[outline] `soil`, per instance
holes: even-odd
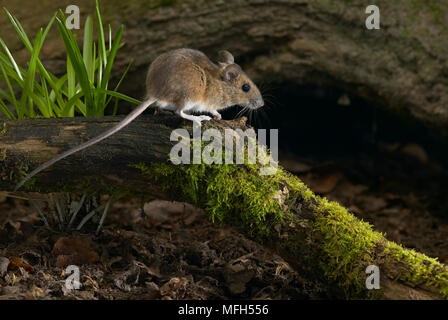
[[[1,205],[3,227],[0,231],[0,259],[0,299],[230,299],[305,299],[313,295],[305,282],[284,260],[233,230],[210,223],[203,212],[185,203],[157,201],[145,204],[143,215],[140,202],[134,199],[122,199],[113,206],[108,214],[107,223],[98,237],[89,234],[51,232],[42,227],[37,214],[23,201],[4,201]],[[72,272],[65,273],[66,265],[79,265],[81,286],[80,290],[66,290],[65,281]]]
[[[322,299],[326,296],[304,280],[283,259],[231,229],[210,222],[204,212],[184,203],[157,200],[143,204],[138,199],[124,198],[112,205],[100,235],[94,236],[96,224],[86,226],[82,233],[50,231],[44,227],[35,209],[26,201],[2,197],[0,204],[0,299]],[[448,262],[448,222],[445,210],[447,200],[444,194],[448,173],[443,167],[429,160],[421,147],[415,145],[397,149],[386,144],[382,151],[372,155],[333,158],[329,160],[300,157],[284,153],[279,156],[284,166],[299,176],[317,193],[339,202],[360,218],[374,225],[375,229],[386,234],[389,239]],[[77,290],[66,290],[65,281],[70,275],[66,265],[79,265],[81,288]]]

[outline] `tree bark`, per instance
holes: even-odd
[[[230,225],[254,240],[267,246],[290,262],[303,276],[311,279],[320,290],[330,297],[343,299],[364,298],[399,299],[437,299],[446,298],[448,294],[448,268],[434,259],[399,246],[386,240],[382,234],[373,231],[370,225],[359,220],[340,205],[314,195],[299,179],[280,168],[274,176],[260,175],[258,165],[173,165],[167,161],[168,152],[176,142],[170,141],[170,133],[177,128],[191,129],[192,124],[172,115],[142,116],[120,132],[90,148],[66,158],[37,176],[27,187],[28,191],[87,191],[113,192],[125,190],[129,192],[188,201],[204,209],[212,220]],[[63,151],[89,139],[117,123],[122,117],[105,117],[101,118],[85,118],[44,119],[5,122],[0,137],[0,189],[11,190],[15,184],[26,172]],[[366,290],[366,268],[372,264],[380,267],[380,290]],[[212,122],[205,123],[205,128],[226,129],[245,128],[244,120]]]
[[[131,167],[130,164],[137,164],[144,161],[157,162],[165,161],[174,142],[170,142],[170,134],[173,129],[184,124],[180,118],[161,115],[156,118],[142,116],[131,124],[109,138],[90,148],[85,149],[62,160],[47,170],[38,175],[40,189],[44,191],[57,191],[63,189],[67,183],[72,191],[75,185],[81,189],[88,186],[79,183],[88,179],[91,186],[100,192],[104,192],[111,186],[130,188],[134,191],[140,190],[142,180],[138,176],[139,170]],[[5,123],[5,133],[1,138],[0,149],[2,153],[3,161],[1,173],[0,189],[12,189],[13,184],[27,171],[71,148],[100,134],[123,119],[123,117],[108,117],[42,119],[33,119],[18,121],[9,121]]]
[[[365,26],[367,1],[323,0],[206,0],[151,1],[129,0],[110,0],[101,2],[104,19],[115,27],[125,24],[124,40],[127,45],[119,51],[115,75],[121,74],[130,59],[134,59],[134,65],[123,86],[124,91],[135,96],[143,96],[146,70],[148,66],[159,54],[178,47],[190,47],[200,49],[212,56],[218,49],[226,49],[236,54],[236,61],[243,65],[249,75],[258,81],[297,84],[295,85],[313,84],[339,87],[352,95],[364,98],[376,107],[383,107],[412,116],[422,122],[439,129],[438,132],[446,134],[448,126],[448,3],[444,1],[377,0],[375,4],[379,7],[381,15],[381,30],[367,30]],[[48,21],[56,9],[72,3],[68,0],[58,1],[43,0],[35,9],[34,14],[30,15],[25,1],[8,3],[7,8],[21,20],[26,30],[32,32]],[[56,30],[52,31],[41,55],[52,70],[63,72],[65,68],[65,52]],[[27,55],[13,31],[5,15],[0,15],[0,26],[2,35],[16,52],[18,61],[23,64]],[[89,0],[78,0],[77,5],[81,7],[82,20],[93,11],[93,2]]]

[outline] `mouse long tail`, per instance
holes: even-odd
[[[147,99],[140,105],[136,108],[119,123],[115,126],[106,131],[98,136],[75,147],[48,161],[43,164],[34,170],[23,179],[16,187],[14,191],[16,191],[22,187],[27,181],[40,172],[45,169],[49,167],[60,160],[72,154],[84,149],[97,143],[119,131],[126,126],[142,113],[148,106],[155,102],[155,99]]]

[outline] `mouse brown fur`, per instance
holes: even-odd
[[[235,105],[239,105],[254,109],[261,107],[264,103],[260,92],[252,81],[234,61],[233,55],[226,51],[220,52],[219,64],[213,63],[205,54],[197,50],[189,49],[179,49],[160,55],[151,65],[146,78],[147,94],[147,99],[155,100],[160,108],[174,111],[183,117],[198,122],[211,119],[206,116],[195,116],[187,115],[186,111],[210,112],[215,118],[220,119],[219,110]],[[244,84],[249,89],[246,93],[243,89]]]

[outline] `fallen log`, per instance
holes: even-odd
[[[191,124],[173,116],[142,116],[120,132],[96,145],[61,161],[35,177],[26,187],[28,191],[51,192],[57,191],[112,192],[127,190],[131,194],[137,193],[155,197],[188,201],[204,209],[212,220],[234,227],[245,235],[270,248],[291,263],[303,276],[308,278],[329,297],[345,299],[363,298],[392,299],[439,299],[448,297],[448,268],[436,260],[388,241],[382,234],[374,231],[370,225],[358,219],[340,205],[315,195],[297,178],[279,167],[275,175],[260,175],[258,165],[174,165],[168,161],[169,151],[176,142],[170,141],[170,133],[177,128],[191,129]],[[0,133],[0,190],[12,190],[16,182],[37,165],[59,153],[94,136],[120,121],[122,117],[38,119],[5,122]],[[372,265],[378,266],[380,273],[380,290],[366,290],[366,268]],[[211,122],[204,127],[222,130],[229,128],[246,128],[243,120]]]

